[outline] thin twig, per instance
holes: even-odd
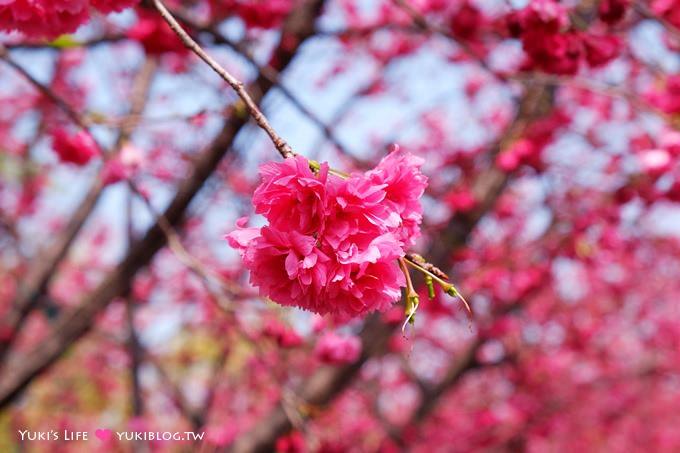
[[[233,314],[235,310],[225,293],[232,295],[238,294],[238,289],[224,280],[220,275],[212,271],[204,265],[186,250],[182,243],[179,235],[173,228],[170,222],[163,215],[155,209],[151,203],[136,186],[131,180],[128,180],[128,184],[132,192],[134,193],[142,200],[154,219],[161,229],[167,240],[168,246],[178,260],[202,280],[206,289],[214,297],[217,302],[218,308],[225,312]],[[215,282],[219,285],[220,291],[213,289],[213,285]]]
[[[48,87],[37,80],[23,67],[10,58],[5,48],[0,44],[0,57],[6,64],[10,66],[24,77],[32,85],[67,115],[71,121],[82,129],[87,130],[89,125],[80,114],[79,114],[63,99],[57,95]]]
[[[192,20],[184,14],[174,13],[177,18],[194,30],[209,34],[217,44],[225,44],[244,58],[265,78],[279,89],[284,96],[304,115],[318,127],[323,132],[325,136],[342,154],[352,159],[361,166],[368,167],[368,163],[353,155],[335,134],[331,128],[295,96],[290,89],[288,89],[280,78],[280,73],[269,65],[260,65],[254,57],[242,43],[233,41],[222,34],[213,27],[201,25]]]
[[[279,136],[256,104],[246,90],[244,83],[237,79],[225,69],[199,46],[180,25],[174,17],[160,0],[153,0],[154,6],[173,31],[177,34],[186,47],[194,53],[206,63],[224,80],[230,85],[244,103],[246,108],[259,127],[265,131],[280,154],[284,158],[292,157],[295,155],[292,149],[283,138]]]

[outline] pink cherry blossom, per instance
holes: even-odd
[[[612,25],[617,23],[622,20],[626,13],[626,12],[630,5],[630,0],[604,0],[599,3],[598,12],[599,16],[602,21]]]
[[[262,329],[262,333],[276,341],[279,346],[285,348],[292,348],[300,346],[304,341],[302,337],[293,329],[287,326],[281,322],[275,319],[268,319]]]
[[[303,235],[295,231],[287,232],[282,232],[270,227],[264,227],[259,231],[260,235],[248,243],[243,256],[245,266],[251,270],[250,280],[252,284],[259,287],[261,295],[269,297],[279,303],[309,309],[320,308],[316,311],[322,312],[317,301],[328,280],[328,263],[331,259],[315,246],[315,237]]]
[[[278,453],[304,453],[306,450],[306,445],[305,440],[301,433],[297,431],[291,433],[281,437],[277,439],[275,447],[275,451]]]
[[[8,2],[4,1],[0,2],[0,30],[15,31],[34,37],[55,37],[61,34],[74,32],[80,25],[87,21],[91,13],[91,9],[106,13],[121,10],[135,4],[139,0],[121,0],[117,1],[105,0],[17,0]]]
[[[137,12],[138,20],[127,32],[127,36],[134,40],[138,41],[144,48],[147,54],[152,55],[160,55],[168,53],[186,54],[188,50],[161,17],[154,13],[140,8]]]
[[[106,162],[102,172],[102,180],[105,185],[114,184],[123,180],[128,179],[133,176],[136,171],[143,165],[144,158],[140,149],[134,146],[127,144],[122,147],[118,155]]]
[[[343,250],[349,252],[365,249],[381,232],[396,229],[399,225],[399,217],[397,212],[388,208],[385,202],[386,193],[383,189],[387,186],[382,184],[377,185],[360,174],[354,174],[342,184],[336,184],[329,198],[330,206],[324,232],[324,239],[336,250]]]
[[[583,33],[581,36],[584,47],[586,60],[591,67],[597,67],[606,64],[618,55],[621,47],[621,42],[618,37],[606,35],[604,36],[590,33]]]
[[[353,317],[357,317],[376,310],[383,311],[391,307],[393,303],[401,297],[401,288],[405,285],[404,276],[398,267],[396,257],[385,257],[381,260],[374,263],[351,264],[339,265],[335,268],[333,276],[329,282],[325,297],[325,304],[338,310],[337,320],[343,321]]]
[[[307,160],[301,156],[281,162],[265,164],[260,171],[262,180],[253,197],[255,212],[265,215],[270,225],[262,228],[245,228],[245,219],[238,219],[238,228],[227,236],[228,243],[241,254],[245,267],[251,271],[250,282],[259,288],[261,294],[285,306],[295,306],[321,314],[330,314],[341,322],[377,310],[384,311],[401,297],[401,288],[406,283],[396,261],[405,255],[404,247],[412,245],[419,234],[422,211],[419,200],[423,193],[427,179],[419,170],[422,160],[405,153],[394,152],[382,160],[375,169],[363,174],[355,173],[345,179],[329,174],[328,164],[321,164],[317,174],[311,171]]]
[[[74,134],[70,134],[62,129],[57,129],[52,134],[52,142],[53,148],[62,162],[71,163],[80,166],[86,165],[93,157],[99,154],[99,149],[94,141],[88,133],[81,131]]]
[[[264,165],[259,169],[262,182],[253,195],[253,204],[255,208],[255,212],[263,215],[268,219],[271,225],[283,231],[295,230],[306,235],[320,230],[324,221],[327,203],[326,190],[326,185],[328,177],[328,164],[322,165],[318,175],[314,175],[310,169],[308,161],[300,156],[278,163],[269,163]]]
[[[400,225],[395,232],[398,238],[404,242],[405,246],[412,246],[415,241],[420,234],[419,226],[422,220],[422,207],[420,201],[427,185],[427,177],[421,173],[420,168],[425,161],[421,158],[404,152],[396,151],[383,158],[376,168],[367,174],[374,184],[385,184],[385,200],[390,209],[397,213],[401,220]]]
[[[355,336],[345,336],[332,332],[328,332],[321,337],[318,341],[314,351],[315,356],[324,363],[335,364],[340,364],[351,363],[357,360],[361,352],[361,341]]]

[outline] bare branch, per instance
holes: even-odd
[[[280,78],[280,73],[269,65],[260,65],[243,43],[236,42],[226,37],[213,27],[201,25],[183,15],[175,13],[178,18],[194,30],[209,34],[217,44],[223,44],[228,46],[248,61],[253,67],[276,87],[296,108],[319,128],[327,139],[344,155],[354,160],[361,166],[368,167],[368,163],[353,155],[335,134],[329,126],[307,107],[288,89]]]
[[[270,138],[272,142],[283,158],[294,157],[293,149],[288,145],[286,141],[278,135],[245,88],[244,84],[233,76],[199,46],[180,25],[160,0],[153,0],[154,5],[161,15],[171,28],[178,36],[187,48],[193,52],[206,63],[224,80],[229,84],[243,102],[249,113],[260,128],[264,130]]]

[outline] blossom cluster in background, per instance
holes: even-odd
[[[138,2],[138,0],[0,0],[0,30],[9,31],[17,31],[32,37],[55,37],[61,34],[73,32],[81,25],[87,22],[93,10],[106,14],[108,13],[120,11]]]
[[[576,30],[568,18],[569,10],[561,4],[550,0],[537,0],[529,3],[526,8],[508,15],[507,22],[510,34],[520,38],[528,59],[525,65],[528,69],[536,69],[555,74],[576,74],[582,64],[592,67],[599,67],[609,62],[619,54],[620,39],[614,35],[598,32]],[[602,2],[603,9],[600,13],[605,22],[614,23],[620,20],[623,14],[616,2]]]
[[[397,262],[414,243],[420,232],[422,209],[419,201],[426,187],[427,179],[420,171],[421,159],[396,150],[381,160],[376,168],[365,173],[354,173],[345,179],[330,172],[327,164],[321,164],[317,173],[312,172],[309,161],[300,156],[278,163],[269,163],[262,166],[260,172],[262,180],[253,197],[254,210],[267,218],[269,224],[261,228],[239,228],[227,237],[232,246],[240,251],[245,265],[251,272],[251,283],[259,288],[261,294],[283,305],[296,306],[321,314],[331,314],[341,321],[377,310],[384,310],[400,298],[404,279]],[[238,226],[243,227],[246,219],[242,219]]]

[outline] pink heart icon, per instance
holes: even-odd
[[[112,431],[109,429],[97,429],[95,432],[95,436],[102,441],[106,441],[110,439],[112,435]]]

